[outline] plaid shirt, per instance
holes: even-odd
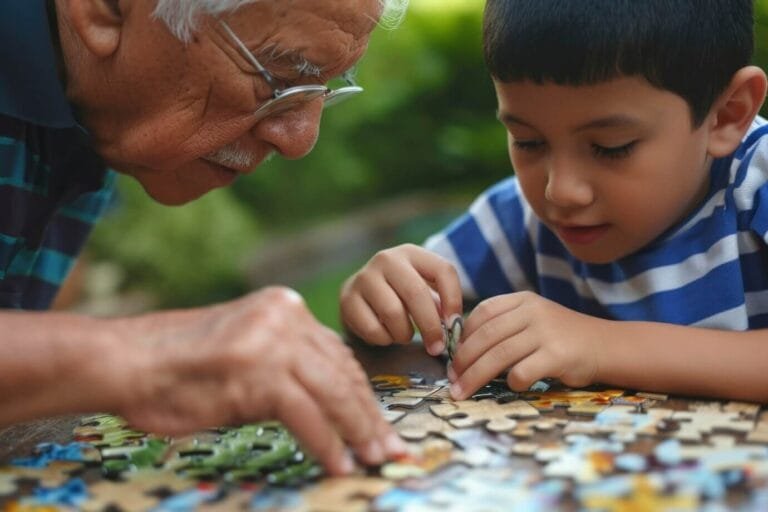
[[[0,5],[0,308],[33,309],[39,310],[48,308],[88,237],[94,223],[109,205],[114,177],[97,154],[89,147],[87,134],[76,122],[56,73],[56,62],[44,0],[4,0]]]

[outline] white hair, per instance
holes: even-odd
[[[169,29],[176,37],[185,42],[189,42],[197,27],[197,22],[200,16],[215,16],[232,12],[244,6],[261,0],[157,0],[154,16],[165,23]],[[409,0],[379,0],[383,8],[382,15],[378,22],[380,26],[387,28],[393,28],[399,24],[403,17]]]

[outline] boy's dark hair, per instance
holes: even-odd
[[[572,86],[595,84],[622,76],[642,76],[653,85],[681,96],[690,105],[693,127],[701,124],[717,97],[724,91],[736,71],[750,63],[753,47],[753,0],[487,0],[484,16],[484,52],[486,63],[493,77],[502,82],[530,80],[538,83],[549,82]]]

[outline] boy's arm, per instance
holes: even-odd
[[[466,318],[463,338],[448,371],[453,399],[465,399],[481,386],[505,371],[506,379],[512,390],[523,391],[540,378],[555,377],[571,388],[599,384],[639,390],[763,402],[768,402],[768,329],[740,332],[688,327],[655,322],[606,320],[574,311],[534,293],[524,292],[498,296],[484,301]]]
[[[621,387],[686,395],[695,395],[767,403],[768,399],[768,330],[738,331],[725,331],[651,322],[604,321],[597,356],[597,371],[593,381]]]

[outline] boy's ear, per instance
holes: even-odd
[[[116,51],[119,45],[124,18],[119,6],[119,0],[63,0],[72,29],[80,39],[82,43],[91,53],[100,58],[108,57]]]
[[[753,119],[759,111],[765,98],[768,81],[764,72],[756,66],[746,66],[735,73],[728,87],[716,101],[710,113],[710,134],[708,146],[708,151],[710,155],[716,158],[727,156],[737,148]]]

